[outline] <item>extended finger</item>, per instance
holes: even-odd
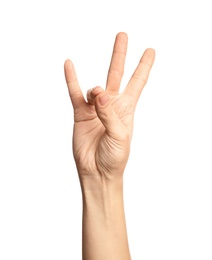
[[[121,32],[117,34],[114,45],[113,52],[107,78],[106,89],[111,93],[115,93],[115,94],[119,92],[119,90],[122,78],[124,72],[124,68],[125,60],[127,49],[128,38],[126,33]]]
[[[144,87],[148,79],[149,74],[153,64],[155,56],[155,50],[150,48],[146,50],[142,56],[139,63],[132,76],[124,92],[132,96],[136,104]]]
[[[69,92],[72,103],[74,109],[81,107],[82,105],[86,103],[79,85],[74,67],[73,63],[69,60],[66,60],[64,67],[66,81],[68,88]]]

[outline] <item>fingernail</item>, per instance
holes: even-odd
[[[103,106],[107,105],[107,104],[109,100],[109,96],[106,92],[104,95],[99,98],[99,102],[101,106]]]

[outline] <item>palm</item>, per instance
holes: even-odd
[[[125,153],[121,153],[121,149],[117,149],[113,139],[108,135],[106,130],[104,126],[98,117],[93,105],[86,104],[88,105],[85,108],[80,110],[75,114],[74,137],[74,151],[75,159],[78,165],[86,165],[88,172],[98,172],[101,168],[103,164],[109,173],[113,170],[108,166],[113,158],[114,161],[117,156],[117,162],[113,162],[113,167],[115,164],[119,165],[119,161],[125,159],[125,157],[128,157],[129,147],[126,147],[123,149]],[[131,137],[132,127],[133,112],[133,107],[130,101],[130,97],[124,96],[123,94],[111,97],[111,103],[114,110],[118,118],[123,124],[126,129],[126,131]],[[129,146],[129,142],[127,145],[125,141],[125,145]],[[81,173],[84,170],[79,169]],[[121,139],[117,141],[121,143]],[[101,156],[103,152],[105,156]]]
[[[65,67],[65,73],[71,99],[73,105],[75,122],[74,126],[73,145],[74,155],[78,170],[81,174],[88,173],[102,173],[106,174],[110,173],[123,172],[129,154],[130,140],[132,134],[134,110],[139,97],[148,77],[149,72],[154,59],[154,51],[150,49],[146,51],[141,60],[126,88],[122,93],[118,93],[124,69],[124,65],[127,47],[127,34],[119,33],[116,38],[107,81],[106,90],[110,97],[110,111],[113,112],[111,116],[115,120],[112,121],[113,127],[104,124],[104,120],[99,113],[98,106],[94,105],[95,99],[99,93],[105,91],[96,88],[93,92],[92,98],[88,97],[88,102],[86,102],[79,87],[73,65],[70,61],[66,62]]]

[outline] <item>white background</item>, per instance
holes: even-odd
[[[122,30],[129,35],[129,45],[122,88],[126,85],[144,50],[148,47],[153,47],[156,51],[156,59],[148,82],[142,94],[136,111],[134,133],[130,158],[125,173],[125,207],[132,260],[150,260],[161,259],[165,260],[212,259],[212,114],[212,72],[211,1],[160,1],[152,0],[110,1],[85,0],[35,1],[4,1],[0,2],[0,260],[48,260],[81,259],[81,220],[82,208],[80,188],[71,149],[73,113],[64,78],[63,67],[65,59],[71,58],[75,65],[79,81],[84,93],[90,88],[99,85],[104,87],[115,35]]]

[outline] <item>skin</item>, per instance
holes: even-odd
[[[136,106],[141,93],[146,83],[152,66],[154,61],[155,53],[153,49],[147,49],[143,54],[138,65],[123,92],[119,92],[122,77],[124,72],[124,68],[128,39],[127,34],[122,32],[117,34],[115,41],[105,89],[98,86],[92,89],[87,91],[87,102],[84,98],[80,87],[77,78],[73,63],[69,59],[65,63],[65,76],[74,112],[73,151],[82,191],[83,205],[83,217],[82,252],[83,260],[127,260],[131,259],[128,243],[123,198],[123,174],[130,152],[130,145],[133,129],[133,119]]]

